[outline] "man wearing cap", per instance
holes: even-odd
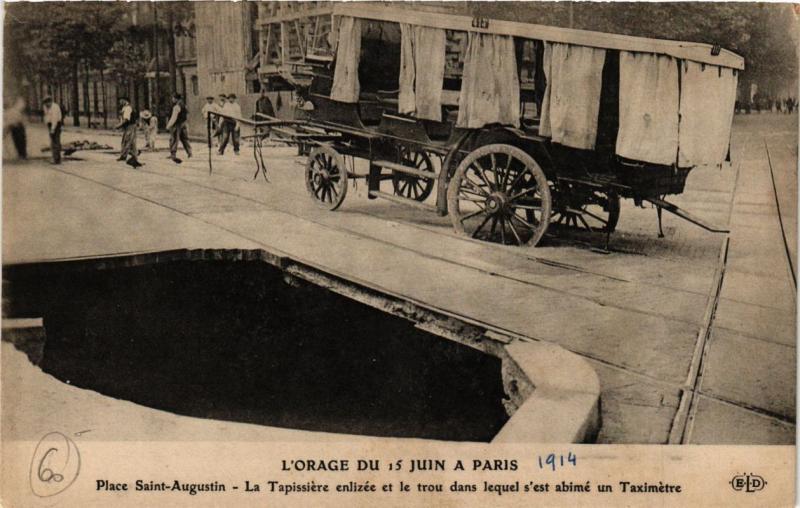
[[[60,138],[63,121],[62,113],[59,104],[54,102],[51,97],[45,97],[43,104],[44,122],[47,126],[50,139],[50,145],[52,160],[52,164],[60,164],[61,160],[61,142]]]
[[[189,142],[187,129],[185,124],[188,116],[186,107],[182,100],[181,94],[175,93],[172,97],[173,107],[171,116],[166,127],[170,134],[170,159],[177,163],[182,162],[177,157],[178,141],[180,141],[186,152],[189,159],[192,155],[192,150]]]
[[[237,98],[235,94],[230,94],[227,98],[228,100],[222,110],[222,114],[227,115],[223,120],[223,139],[218,152],[219,155],[223,155],[228,142],[232,138],[234,153],[238,156],[240,147],[239,138],[239,123],[237,119],[241,118],[242,114],[240,105],[236,101]]]
[[[142,165],[137,158],[136,138],[137,132],[138,114],[125,96],[119,99],[121,108],[120,115],[120,122],[114,127],[118,129],[123,129],[122,143],[120,155],[117,160],[125,162],[136,169]]]
[[[158,120],[156,116],[152,114],[149,110],[146,109],[141,112],[141,124],[145,134],[146,146],[150,151],[155,151],[155,141],[157,136],[158,124]]]

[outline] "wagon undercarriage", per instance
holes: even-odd
[[[533,135],[502,129],[456,132],[444,140],[436,141],[407,130],[404,137],[374,129],[361,129],[327,123],[270,118],[260,121],[250,122],[257,132],[252,136],[257,169],[266,179],[267,163],[261,150],[266,139],[296,146],[308,156],[304,171],[307,193],[320,207],[333,211],[343,205],[350,182],[361,178],[367,182],[369,199],[381,199],[450,216],[455,232],[477,240],[516,246],[535,246],[546,233],[554,235],[575,229],[604,234],[606,248],[619,220],[621,198],[632,198],[640,205],[647,201],[656,207],[660,225],[661,211],[665,210],[712,232],[724,232],[664,199],[667,193],[681,193],[688,170],[678,174],[664,170],[658,181],[638,182],[605,172],[594,173],[556,166],[546,141]],[[366,161],[368,170],[356,170],[356,158]],[[437,184],[439,188],[433,205],[429,203]],[[658,193],[647,193],[641,189],[656,189]],[[389,181],[390,191],[380,184]]]

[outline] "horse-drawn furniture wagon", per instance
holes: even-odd
[[[296,90],[309,118],[291,121],[265,117],[253,125],[269,129],[270,136],[310,148],[304,178],[310,198],[331,211],[343,204],[350,179],[366,178],[370,196],[429,209],[451,218],[455,231],[479,240],[525,246],[536,246],[550,225],[585,228],[610,234],[618,222],[621,197],[655,204],[660,213],[663,208],[711,231],[720,231],[665,200],[666,195],[683,193],[687,176],[694,166],[723,164],[728,158],[738,72],[745,67],[741,56],[708,44],[661,40],[445,14],[417,12],[403,8],[343,2],[334,6],[330,43],[335,59],[308,64],[312,78]]]

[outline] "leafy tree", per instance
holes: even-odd
[[[35,4],[28,3],[7,4],[4,38],[4,85],[7,93],[23,94],[22,84],[44,82],[59,87],[69,74],[69,66],[61,49],[54,46],[51,39],[49,26],[42,22],[40,13]]]
[[[84,15],[88,22],[89,37],[85,40],[82,48],[83,60],[86,70],[84,74],[84,99],[87,121],[90,117],[88,94],[89,90],[89,71],[97,71],[100,75],[104,101],[106,96],[105,85],[105,79],[106,61],[119,32],[123,29],[125,10],[124,5],[115,3],[106,5],[90,2],[84,2]],[[107,110],[108,104],[105,104],[103,109],[104,115],[104,126],[107,126]]]
[[[128,90],[132,89],[135,95],[137,82],[144,76],[147,71],[149,56],[146,43],[147,36],[146,29],[132,26],[118,34],[117,38],[110,48],[107,59],[108,71],[115,81]]]
[[[48,5],[47,15],[42,15],[42,4],[22,3],[7,4],[6,47],[14,56],[8,69],[8,73],[21,73],[29,77],[29,83],[39,79],[44,79],[57,84],[70,83],[70,110],[73,116],[73,123],[79,126],[78,89],[79,71],[92,69],[101,70],[105,67],[105,59],[111,47],[124,14],[124,5],[115,3],[85,2],[55,2]]]

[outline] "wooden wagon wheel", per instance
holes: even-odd
[[[337,209],[341,204],[346,196],[348,179],[348,175],[342,156],[335,150],[327,145],[319,145],[312,150],[307,160],[305,174],[306,187],[313,200],[320,206],[332,211]]]
[[[515,245],[536,246],[547,229],[551,212],[551,194],[545,174],[533,158],[519,148],[504,144],[490,144],[479,148],[468,154],[459,165],[448,187],[448,210],[456,232],[481,240]]]
[[[571,203],[568,197],[564,201],[554,208],[550,221],[553,226],[564,227],[573,227],[595,232],[610,233],[614,232],[620,216],[620,199],[618,195],[597,191],[591,191],[589,195],[584,195],[576,200],[580,202]]]
[[[394,171],[392,175],[392,182],[395,195],[421,202],[425,201],[431,193],[434,185],[434,180],[422,178]],[[399,149],[399,163],[414,168],[434,174],[433,164],[428,154],[423,151],[418,151],[401,146]]]

